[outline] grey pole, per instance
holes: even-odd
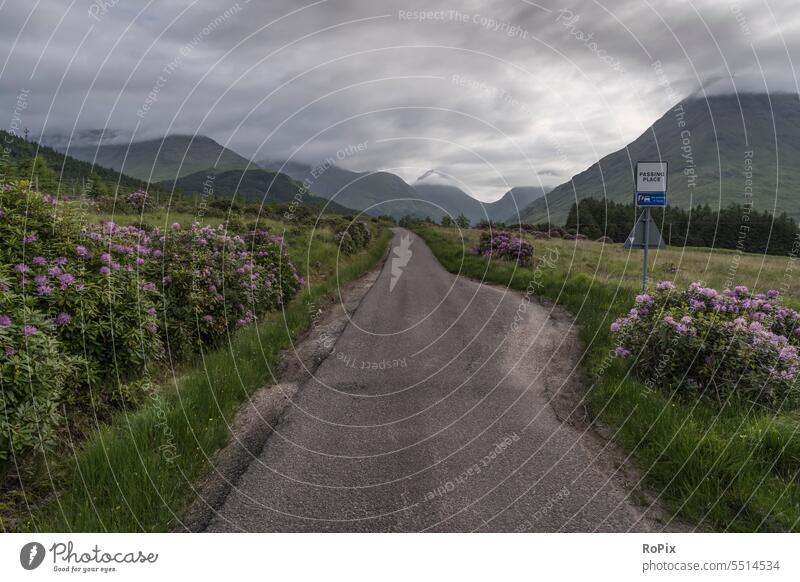
[[[649,228],[650,216],[650,207],[645,207],[644,213],[643,236],[644,241],[643,252],[643,263],[642,286],[642,293],[646,293],[647,289],[648,267]]]

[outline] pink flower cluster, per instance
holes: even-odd
[[[477,254],[487,257],[505,258],[523,263],[528,263],[532,259],[533,253],[533,245],[525,239],[520,237],[514,236],[509,231],[497,231],[493,232],[483,232],[478,246],[474,251]]]
[[[665,383],[689,382],[702,387],[712,383],[718,388],[730,386],[754,392],[751,398],[760,399],[762,392],[773,396],[778,393],[788,394],[800,376],[800,312],[780,305],[780,292],[773,290],[756,294],[743,286],[718,291],[699,282],[692,283],[685,291],[678,291],[670,281],[657,283],[654,295],[643,294],[636,297],[635,305],[628,313],[611,324],[610,330],[620,336],[620,345],[615,354],[621,358],[636,354],[636,366],[653,369],[650,353],[675,353],[674,376],[663,373]],[[780,391],[774,387],[783,382]]]

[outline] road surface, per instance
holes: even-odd
[[[397,228],[392,252],[328,355],[308,381],[300,385],[262,448],[236,479],[207,524],[206,531],[377,532],[406,531],[652,531],[664,525],[634,503],[614,463],[622,456],[587,427],[561,421],[553,400],[580,387],[581,375],[576,367],[581,350],[572,321],[564,312],[526,300],[518,293],[485,285],[444,271],[420,237]]]

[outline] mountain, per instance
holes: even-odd
[[[87,140],[78,141],[81,145],[71,145],[60,136],[47,136],[46,142],[78,159],[120,171],[140,179],[154,182],[170,180],[204,170],[218,172],[234,169],[244,170],[248,167],[250,161],[206,136],[172,135],[159,139],[131,142],[114,138],[117,143],[110,143],[107,137],[100,141],[101,135],[96,130],[85,133],[96,140],[93,145],[85,145]]]
[[[91,164],[66,155],[47,146],[27,141],[8,132],[0,131],[0,149],[3,153],[0,157],[0,178],[23,179],[33,179],[37,187],[43,192],[54,195],[62,195],[77,196],[82,194],[97,195],[113,195],[119,193],[125,194],[137,190],[157,190],[143,181],[118,172],[114,170]]]
[[[418,198],[427,201],[429,209],[427,214],[438,221],[445,215],[449,215],[454,219],[463,213],[473,224],[488,218],[481,206],[481,202],[471,197],[458,187],[441,184],[431,184],[415,182],[412,186],[416,193]]]
[[[259,163],[262,167],[285,173],[306,186],[314,195],[334,200],[341,205],[361,211],[374,216],[387,215],[399,218],[405,215],[426,216],[435,217],[435,207],[416,200],[420,197],[414,189],[398,176],[388,172],[354,172],[335,165],[331,160],[326,160],[315,167],[297,162],[284,163],[272,160],[266,160]]]
[[[374,215],[388,214],[398,219],[406,215],[432,218],[438,222],[447,213],[455,217],[462,213],[473,223],[489,218],[500,222],[514,213],[513,197],[516,197],[520,209],[543,192],[537,188],[514,188],[498,201],[491,203],[482,203],[464,192],[450,179],[436,170],[428,170],[411,185],[395,175],[387,172],[354,172],[336,166],[330,159],[315,167],[296,162],[282,162],[267,160],[259,164],[266,168],[278,169],[305,184],[316,195],[326,198],[332,198],[344,205]]]
[[[633,174],[635,161],[662,159],[669,162],[668,183],[669,204],[686,208],[706,204],[713,208],[724,208],[733,203],[746,204],[752,200],[754,211],[784,212],[795,218],[800,218],[800,108],[800,101],[795,94],[745,94],[686,99],[667,112],[640,136],[626,147],[610,154],[531,204],[522,212],[523,222],[532,223],[548,221],[561,226],[575,200],[593,197],[627,203],[633,199]]]
[[[430,216],[440,219],[446,213],[438,208],[444,208],[453,218],[463,213],[473,225],[488,219],[495,222],[519,222],[517,211],[523,208],[535,198],[544,194],[541,189],[533,187],[520,187],[511,189],[500,199],[494,202],[482,202],[470,196],[457,187],[437,184],[416,184],[412,185],[421,198],[431,203],[431,209]],[[513,205],[515,197],[517,201],[517,206]]]
[[[503,221],[509,224],[519,223],[522,210],[535,200],[545,195],[548,190],[546,188],[533,186],[522,186],[518,187],[514,187],[504,194],[502,198],[485,206],[490,207],[490,213],[494,216],[496,221]]]
[[[301,185],[287,175],[256,168],[247,171],[231,170],[213,174],[206,171],[197,172],[174,181],[164,181],[159,184],[166,189],[174,188],[186,194],[206,194],[212,189],[214,195],[222,197],[235,197],[239,201],[273,203],[288,203],[296,199],[301,205],[316,208],[325,207],[325,212],[341,214],[356,214],[353,210],[332,201],[306,193]]]

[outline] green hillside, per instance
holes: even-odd
[[[302,186],[285,174],[259,169],[246,170],[231,170],[213,174],[203,171],[171,181],[161,182],[161,186],[167,189],[175,189],[185,194],[194,195],[206,193],[211,189],[216,197],[230,197],[243,202],[262,202],[266,204],[281,203],[290,203],[298,197],[302,205],[317,208],[326,206],[325,212],[341,214],[356,214],[353,210],[325,199],[302,192]]]
[[[32,180],[42,192],[57,195],[77,196],[82,193],[94,196],[124,194],[137,190],[148,190],[148,184],[143,181],[104,167],[97,166],[65,155],[49,147],[28,141],[4,131],[0,131],[0,181],[12,179]]]
[[[249,163],[247,159],[205,136],[177,135],[170,135],[165,138],[127,143],[95,146],[69,147],[68,153],[76,158],[90,162],[96,159],[97,164],[105,167],[112,168],[138,178],[155,182],[174,179],[204,170],[211,170],[218,172],[234,169],[246,169]]]
[[[607,156],[527,207],[522,214],[524,223],[537,223],[549,220],[554,224],[562,225],[574,201],[591,197],[626,203],[632,200],[634,163],[638,160],[662,159],[669,162],[669,204],[687,208],[707,203],[713,209],[727,208],[731,204],[747,204],[752,201],[754,210],[779,214],[785,211],[789,216],[800,218],[800,102],[796,96],[787,94],[741,94],[698,99],[687,99],[666,113],[638,138],[626,147]]]

